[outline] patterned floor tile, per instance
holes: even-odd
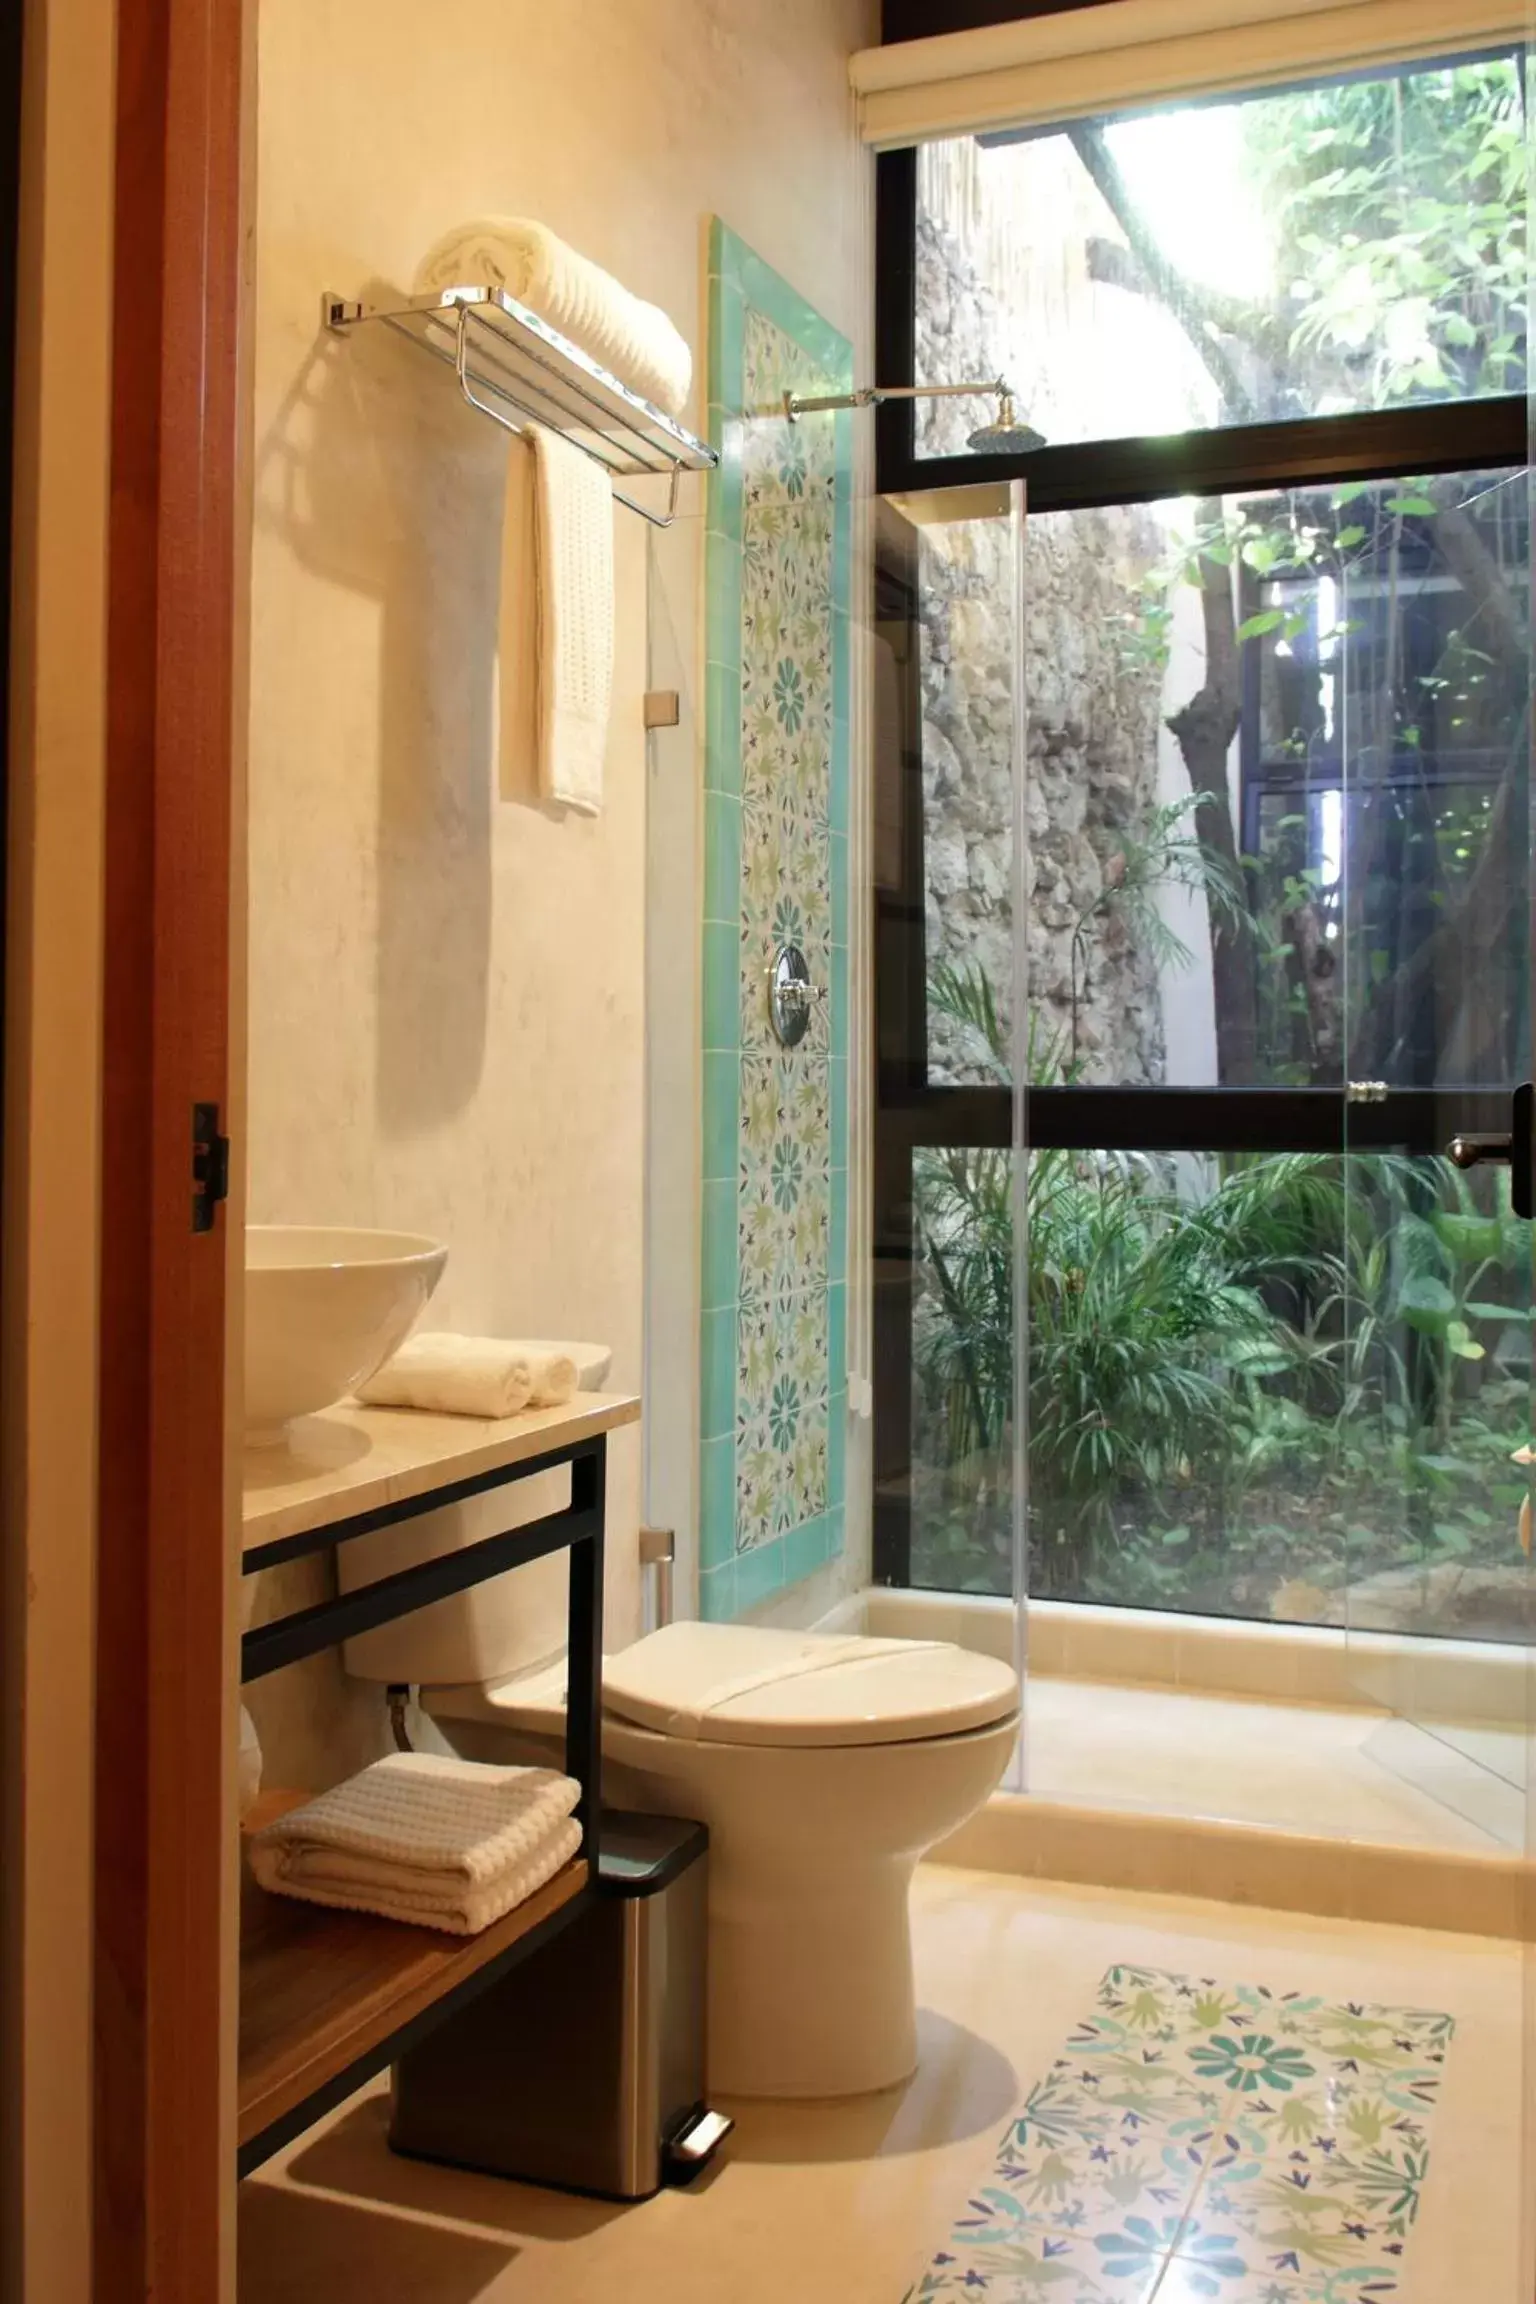
[[[1062,2302],[1156,2295],[1157,2304],[1388,2304],[1395,2298],[1428,2164],[1428,2126],[1454,2025],[1436,2012],[1347,2003],[1120,1965],[1106,1972],[1095,2001],[999,2142],[990,2174],[960,2218],[912,2300],[1059,2295]],[[1046,2245],[1058,2238],[1081,2244],[1061,2257]]]
[[[908,2292],[904,2304],[1046,2304],[1151,2304],[1165,2260],[1156,2228],[1149,2226],[1145,2246],[1137,2232],[1124,2231],[1124,2249],[1099,2245],[1104,2236],[1040,2231],[1020,2223],[1007,2196],[986,2190],[971,2204],[970,2230],[957,2229],[951,2248],[940,2252],[920,2280]]]
[[[1251,2270],[1313,2282],[1333,2273],[1370,2269],[1383,2296],[1394,2291],[1417,2210],[1428,2158],[1421,2132],[1413,2142],[1394,2139],[1370,2150],[1355,2150],[1335,2143],[1238,2156],[1212,2174],[1198,2201],[1199,2214],[1210,2225],[1232,2234]],[[1246,2123],[1239,2112],[1232,2123],[1239,2134]]]
[[[1224,2115],[1225,2134],[1200,2201],[1201,2212],[1229,2224],[1256,2267],[1276,2279],[1306,2281],[1353,2279],[1339,2293],[1382,2298],[1394,2293],[1430,2163],[1428,2121],[1436,2100],[1452,2025],[1432,2012],[1313,2001],[1286,2014],[1286,2037],[1236,2024],[1229,2035],[1240,2079]],[[1244,2010],[1258,2025],[1267,2012]]]
[[[1056,2068],[1071,2067],[1079,2084],[1100,2100],[1153,2118],[1174,2107],[1218,2114],[1233,2089],[1234,2078],[1222,2033],[1232,2008],[1231,1994],[1208,1980],[1177,1977],[1146,1969],[1118,1968],[1109,1971],[1100,1987],[1095,2010],[1072,2032]]]
[[[1155,2292],[1155,2304],[1404,2304],[1398,2275],[1366,2266],[1353,2266],[1326,2273],[1298,2274],[1255,2268],[1244,2259],[1241,2243],[1225,2242],[1217,2234],[1205,2254],[1175,2251]]]
[[[1164,2122],[1146,2118],[1138,2110],[1116,2107],[1077,2084],[1070,2069],[1057,2069],[1036,2086],[999,2144],[993,2174],[1027,2222],[1058,2230],[1085,2229],[1136,2210],[1145,2216],[1178,2219],[1202,2174],[1204,2145],[1214,2132],[1209,2117],[1194,2109]]]

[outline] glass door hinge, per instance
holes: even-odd
[[[213,1230],[217,1205],[228,1198],[230,1146],[228,1137],[219,1131],[220,1109],[216,1103],[195,1103],[193,1107],[192,1138],[192,1231],[207,1232]]]

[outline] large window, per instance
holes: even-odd
[[[1525,380],[1524,144],[1519,59],[1507,54],[1111,120],[934,142],[917,153],[918,348],[924,381],[963,382],[982,343],[1020,393],[1034,426],[1052,443],[1070,443],[1465,400],[1522,391]],[[929,454],[957,451],[985,413],[967,401],[934,401],[923,413],[918,445]]]
[[[1029,1587],[1061,1598],[1507,1636],[1523,1589],[1509,1562],[1530,1408],[1530,1241],[1502,1179],[1456,1173],[1442,1153],[1455,1129],[1506,1126],[1510,1087],[1529,1072],[1529,528],[1525,472],[1524,139],[1519,58],[1505,53],[1030,135],[957,139],[882,159],[880,336],[888,382],[1006,373],[1047,446],[1019,456],[965,445],[988,408],[950,400],[882,411],[880,625],[889,647],[877,876],[877,1574],[894,1583],[1006,1591],[1014,1456],[1012,1009],[1019,942],[1027,981]],[[1005,523],[942,513],[948,483],[1020,477],[1030,493],[1021,569]],[[1014,918],[1012,740],[1015,712],[1027,719],[1028,902]],[[1015,586],[1024,596],[1022,697],[1011,691]]]

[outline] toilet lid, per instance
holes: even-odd
[[[1013,1670],[997,1660],[942,1642],[810,1634],[742,1626],[690,1623],[667,1626],[604,1662],[604,1695],[607,1712],[675,1738],[741,1744],[823,1747],[925,1740],[985,1726],[1009,1718],[1018,1708],[1018,1687]]]

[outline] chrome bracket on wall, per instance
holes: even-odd
[[[813,1004],[825,998],[824,989],[811,983],[808,965],[798,946],[788,943],[780,946],[768,971],[770,1021],[781,1045],[792,1048],[802,1040],[809,1028]]]

